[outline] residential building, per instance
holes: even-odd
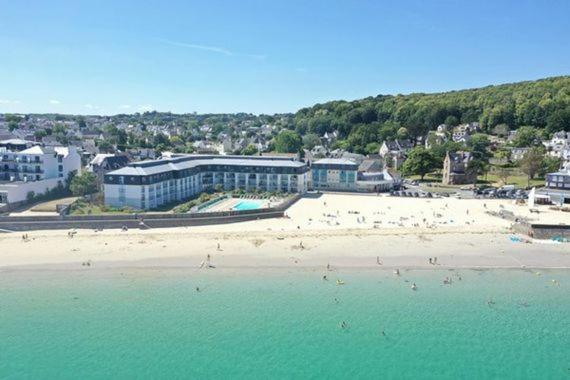
[[[357,191],[362,192],[377,192],[390,191],[398,186],[397,178],[385,168],[380,158],[374,159],[369,158],[365,160],[359,165],[357,175]]]
[[[546,174],[546,187],[539,190],[542,195],[548,195],[551,201],[559,204],[570,203],[570,163],[567,163],[563,168],[557,172],[551,173]]]
[[[302,162],[287,157],[257,156],[174,155],[157,160],[132,163],[118,170],[107,173],[104,177],[105,205],[117,207],[128,206],[137,209],[151,209],[172,202],[179,202],[194,197],[204,191],[220,188],[229,191],[237,189],[248,191],[274,191],[296,193],[304,193],[307,189],[307,177],[308,167]]]
[[[385,166],[390,167],[397,170],[402,166],[407,156],[407,153],[413,148],[413,144],[407,140],[395,140],[391,141],[384,141],[379,151],[380,156],[384,159]]]
[[[513,162],[522,160],[524,156],[531,148],[529,147],[516,147],[511,149],[511,153],[510,158]]]
[[[413,147],[412,143],[407,140],[387,140],[383,142],[381,147],[379,153],[384,159],[388,155],[396,156],[399,155],[406,155]]]
[[[551,140],[543,142],[543,144],[546,148],[549,155],[555,157],[561,158],[564,160],[566,160],[570,150],[570,132],[561,131],[554,134]]]
[[[87,170],[94,173],[97,177],[98,183],[101,185],[103,182],[104,175],[111,171],[119,169],[127,165],[129,162],[128,156],[121,154],[97,154],[87,167]]]
[[[356,183],[358,167],[359,165],[352,161],[346,159],[324,158],[313,162],[311,168],[311,188],[315,190],[351,191],[356,191]]]
[[[546,187],[553,189],[561,189],[570,191],[570,165],[566,165],[565,168],[553,173],[548,173],[546,176]]]
[[[12,151],[5,148],[0,148],[0,203],[7,204],[15,204],[26,201],[29,193],[42,194],[51,189],[57,187],[58,183],[64,183],[71,172],[79,172],[81,167],[81,158],[75,147],[48,147],[35,146],[21,151]]]
[[[468,170],[468,166],[472,159],[472,155],[468,152],[459,151],[454,153],[450,152],[447,152],[444,162],[442,183],[446,185],[452,185],[474,183],[476,180],[476,172]]]

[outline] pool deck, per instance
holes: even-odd
[[[242,202],[260,202],[259,208],[264,208],[269,207],[270,201],[267,199],[255,199],[233,198],[228,198],[214,204],[199,211],[202,213],[222,211],[231,211],[235,210],[235,206]],[[252,208],[247,208],[248,211]]]

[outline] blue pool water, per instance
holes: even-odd
[[[258,200],[249,200],[245,201],[241,201],[234,206],[233,209],[239,211],[249,210],[253,210],[261,208],[262,202]]]

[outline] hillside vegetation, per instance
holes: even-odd
[[[390,138],[403,137],[415,138],[421,136],[443,123],[453,126],[460,123],[479,122],[486,133],[493,133],[493,129],[499,125],[503,128],[516,129],[521,126],[533,126],[551,133],[562,130],[570,130],[570,76],[563,76],[544,79],[465,90],[430,94],[418,93],[406,95],[381,95],[354,101],[332,101],[299,110],[295,116],[295,129],[302,135],[310,133],[321,135],[327,132],[338,131],[340,136],[339,147],[363,153],[376,147],[367,146]]]

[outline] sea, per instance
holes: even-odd
[[[383,379],[570,379],[570,270],[401,270],[398,276],[392,270],[283,268],[267,269],[216,269],[200,270],[179,268],[99,269],[92,267],[79,270],[7,270],[0,272],[0,379]]]

